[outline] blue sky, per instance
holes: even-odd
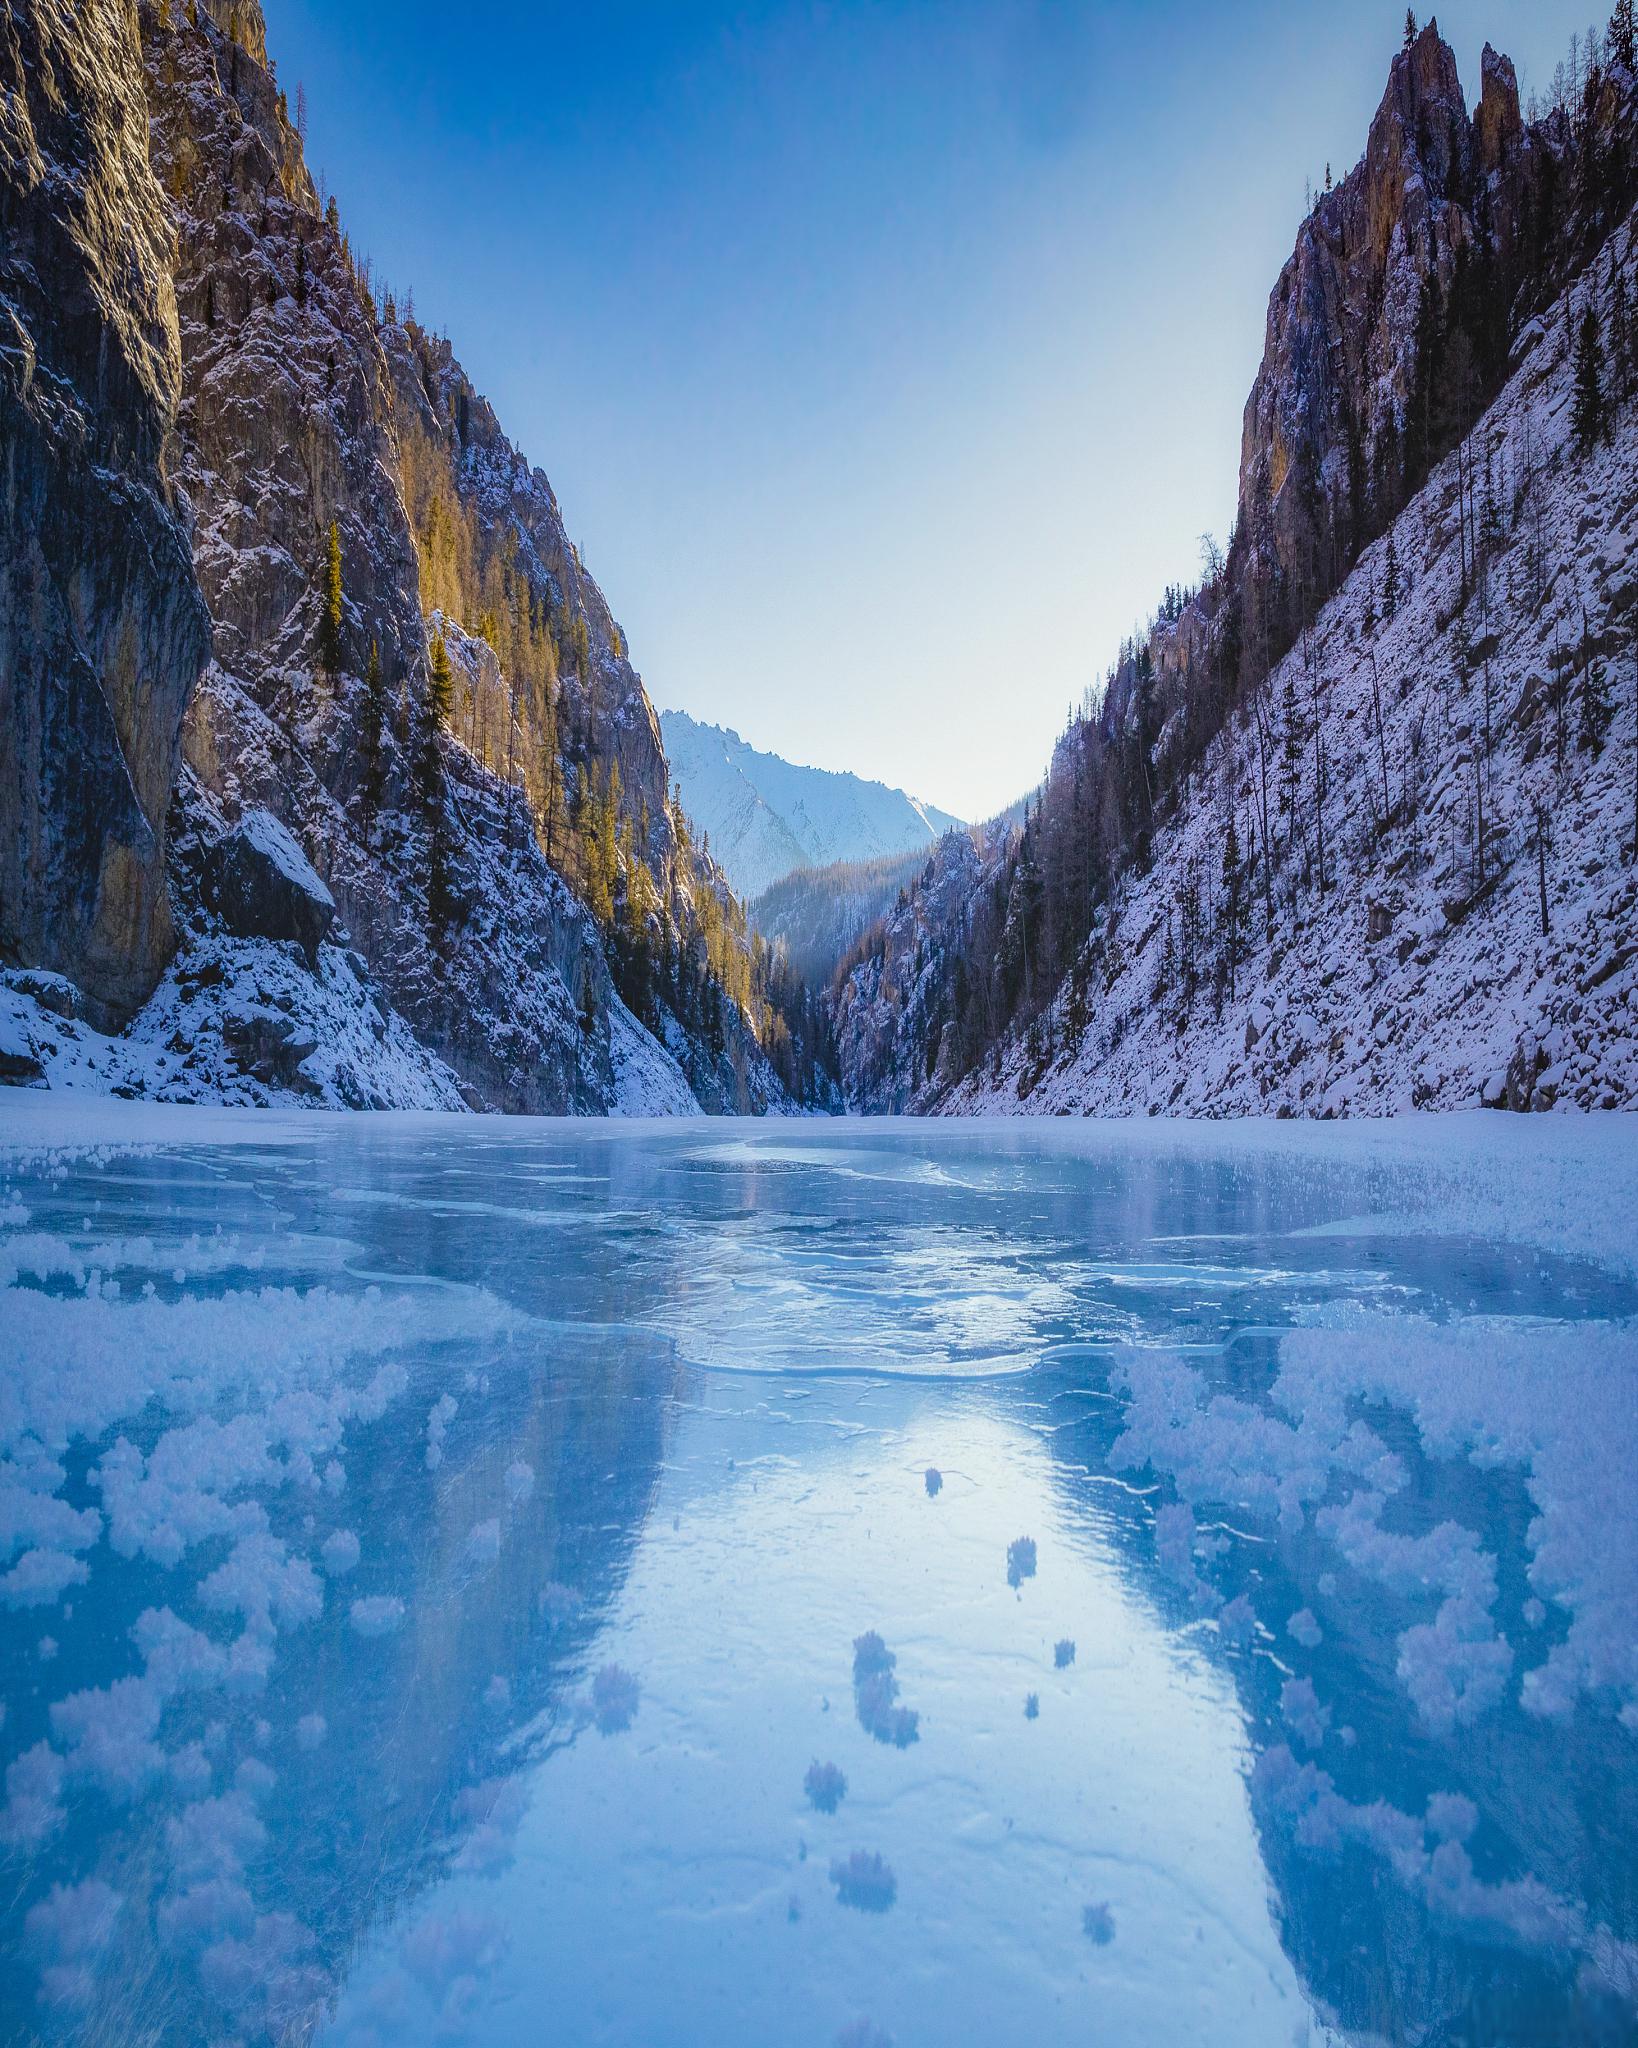
[[[1304,184],[1357,159],[1400,37],[1404,7],[1343,0],[1082,0],[798,0],[733,7],[604,0],[454,7],[407,0],[263,0],[282,83],[307,89],[310,158],[338,196],[354,241],[455,349],[524,452],[547,471],[656,701],[724,724],[791,759],[878,776],[969,816],[994,810],[1037,780],[1066,712],[1169,582],[1195,576],[1202,530],[1225,535],[1233,514],[1241,412],[1260,354],[1266,303],[1301,216]],[[1542,88],[1588,9],[1578,0],[1466,0],[1438,11],[1472,99],[1486,36]]]

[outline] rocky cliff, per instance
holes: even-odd
[[[170,215],[149,163],[148,115],[133,15],[121,0],[44,0],[7,10],[0,26],[0,699],[0,960],[43,965],[73,977],[105,1022],[127,1017],[154,984],[173,944],[165,877],[166,819],[184,713],[206,654],[208,623],[192,570],[186,507],[176,491],[174,426],[182,380]]]
[[[271,63],[257,0],[156,0],[92,8],[89,22],[33,0],[12,11],[13,60],[33,102],[56,111],[30,185],[24,136],[7,154],[32,252],[11,266],[27,348],[86,399],[75,421],[49,389],[25,450],[38,497],[67,509],[56,562],[33,571],[24,536],[41,525],[33,500],[18,504],[5,566],[24,676],[37,671],[6,787],[31,875],[3,937],[14,962],[57,969],[128,1014],[166,969],[170,989],[249,934],[227,928],[203,886],[214,848],[252,812],[286,826],[335,906],[334,934],[383,1013],[401,1018],[472,1103],[524,1112],[674,1106],[761,1110],[789,1099],[768,1047],[799,1086],[811,1083],[739,905],[673,813],[659,726],[606,602],[581,564],[548,481],[513,448],[445,342],[378,297],[332,203],[321,204]],[[197,1007],[182,1017],[169,1058],[133,1084],[178,1094],[219,1085],[220,1021]],[[269,969],[306,1035],[325,1029],[318,989]],[[351,1075],[342,1098],[393,1099],[395,1069]],[[33,585],[48,584],[78,621],[42,631]],[[77,718],[99,786],[48,725]],[[84,642],[84,679],[65,676],[62,649],[72,631]],[[111,552],[89,544],[101,521],[122,536]],[[78,200],[59,166],[87,164]],[[181,926],[174,962],[167,902]]]
[[[1317,196],[1270,300],[1263,360],[1244,414],[1237,542],[1246,581],[1256,589],[1242,658],[1264,665],[1284,651],[1296,632],[1501,388],[1511,336],[1577,276],[1632,203],[1631,109],[1620,62],[1590,68],[1578,97],[1526,123],[1512,62],[1486,46],[1480,99],[1470,115],[1453,53],[1434,21],[1397,55],[1362,160],[1340,183]]]

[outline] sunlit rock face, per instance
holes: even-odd
[[[0,48],[0,470],[6,481],[0,505],[0,955],[67,973],[111,1021],[128,1014],[154,985],[172,937],[165,885],[165,829],[183,714],[206,652],[207,621],[191,566],[186,509],[174,489],[174,427],[181,367],[167,209],[149,164],[147,118],[132,10],[113,0],[46,0],[11,10]]]
[[[0,967],[59,970],[83,988],[92,1023],[124,1024],[176,952],[211,938],[210,848],[254,810],[287,830],[336,902],[336,933],[372,992],[478,1105],[522,1112],[764,1110],[788,1099],[756,1036],[743,918],[712,862],[688,847],[673,814],[659,725],[612,615],[568,536],[551,485],[511,444],[450,351],[381,293],[307,171],[301,137],[275,75],[257,0],[17,6],[3,60],[19,81],[3,114],[5,252],[0,277],[16,345],[4,351],[7,498],[0,530]],[[660,968],[617,993],[612,903],[594,917],[568,823],[596,799],[613,811],[616,874],[644,873],[621,942]],[[449,700],[440,720],[431,707],[429,648],[438,637],[449,651]],[[178,1069],[144,1090],[209,1092],[201,1072]],[[339,619],[328,620],[331,530],[340,556]],[[707,966],[734,996],[706,1005]],[[381,1074],[365,1094],[394,1099]]]
[[[196,508],[198,575],[211,610],[214,657],[187,721],[180,800],[180,890],[190,898],[209,843],[247,807],[265,808],[290,828],[334,895],[341,917],[390,1002],[486,1105],[524,1112],[605,1110],[618,1095],[610,1014],[618,1006],[595,928],[543,856],[510,776],[532,792],[543,741],[539,696],[507,685],[489,646],[440,614],[456,682],[449,729],[462,746],[454,770],[466,787],[450,852],[453,891],[466,928],[453,963],[429,939],[425,890],[429,853],[415,798],[414,761],[425,706],[428,632],[410,505],[436,488],[457,506],[475,401],[446,345],[383,318],[308,176],[300,140],[268,66],[259,8],[215,6],[194,26],[181,10],[144,10],[144,55],[156,170],[178,199],[177,287],[182,314],[182,471]],[[319,593],[331,522],[338,527],[346,597],[339,673],[322,674]],[[503,474],[550,507],[553,563],[573,558],[546,483],[507,447]],[[381,662],[387,708],[373,762],[366,736],[366,671],[372,646]],[[663,765],[639,779],[627,746],[623,764],[636,790],[664,789]],[[505,490],[483,515],[504,525],[513,513]],[[539,557],[533,565],[542,590],[551,571]],[[601,647],[614,630],[603,610]]]
[[[1450,292],[1462,259],[1484,266],[1504,324],[1517,284],[1531,177],[1553,152],[1554,136],[1524,133],[1514,66],[1487,46],[1479,114],[1470,118],[1454,53],[1432,22],[1396,60],[1361,163],[1314,205],[1270,300],[1263,360],[1244,415],[1239,512],[1241,534],[1276,560],[1281,573],[1306,588],[1331,588],[1361,543],[1398,507],[1406,478],[1425,460],[1413,415],[1429,295]],[[1471,405],[1477,363],[1457,375],[1450,406]]]

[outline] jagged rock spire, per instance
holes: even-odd
[[[1369,534],[1396,508],[1419,452],[1404,447],[1422,362],[1427,293],[1448,291],[1464,249],[1504,252],[1514,245],[1524,194],[1519,181],[1491,178],[1519,153],[1522,132],[1516,76],[1508,60],[1487,49],[1483,93],[1476,121],[1468,112],[1454,52],[1431,20],[1410,46],[1395,55],[1362,160],[1302,223],[1294,252],[1271,297],[1263,361],[1245,412],[1239,526],[1243,544],[1276,558],[1288,587],[1313,593],[1330,589]]]

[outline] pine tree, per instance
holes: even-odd
[[[418,767],[418,778],[429,829],[427,905],[429,923],[441,945],[447,933],[454,907],[450,876],[450,855],[440,733],[450,714],[453,702],[453,675],[443,634],[435,633],[429,653],[427,696]]]
[[[1615,711],[1606,664],[1602,656],[1594,655],[1586,662],[1581,694],[1579,740],[1581,747],[1597,758],[1601,753]]]
[[[1610,54],[1630,71],[1638,68],[1638,18],[1635,14],[1635,0],[1616,0],[1609,28]]]
[[[1407,9],[1405,24],[1403,49],[1408,53],[1414,47],[1419,33],[1417,20],[1413,10]]]
[[[1382,616],[1385,621],[1391,621],[1396,615],[1401,599],[1400,575],[1395,532],[1390,529],[1388,543],[1382,604]]]
[[[1176,956],[1172,908],[1168,906],[1165,912],[1164,940],[1161,958],[1152,992],[1152,999],[1158,1004],[1170,990],[1176,976]]]
[[[541,798],[539,816],[539,832],[548,865],[557,866],[564,790],[561,759],[558,709],[551,681],[547,678],[542,689],[540,752]]]
[[[1465,606],[1458,610],[1452,626],[1452,657],[1459,688],[1464,684],[1471,671],[1473,659],[1473,637],[1469,610]]]
[[[1609,423],[1604,388],[1604,358],[1600,319],[1595,301],[1589,298],[1582,320],[1576,354],[1572,427],[1579,452],[1584,456],[1609,436]]]
[[[329,527],[320,629],[320,665],[332,682],[339,676],[342,662],[343,592],[341,553],[338,526],[333,520]]]
[[[1223,893],[1222,926],[1231,1001],[1236,993],[1237,968],[1240,958],[1246,910],[1243,888],[1242,858],[1236,820],[1236,809],[1231,795],[1228,806],[1222,860],[1222,887]]]
[[[453,675],[443,634],[439,631],[433,638],[429,660],[428,708],[430,723],[436,731],[448,720],[453,704]]]
[[[1312,706],[1312,727],[1314,746],[1314,800],[1316,835],[1316,863],[1318,887],[1322,897],[1328,888],[1325,825],[1325,800],[1328,788],[1327,760],[1324,744],[1324,722],[1321,715],[1319,670],[1311,629],[1305,628],[1303,637],[1304,655],[1309,676]]]
[[[441,812],[442,759],[439,746],[440,733],[449,716],[453,701],[453,676],[443,635],[440,631],[434,635],[429,656],[426,710],[419,760],[419,778],[422,797],[430,811],[436,803]]]
[[[589,631],[584,611],[576,614],[572,626],[569,652],[571,657],[570,666],[583,683],[588,679],[590,664],[590,652]]]
[[[1480,517],[1480,543],[1486,565],[1495,560],[1505,544],[1505,529],[1495,471],[1495,444],[1494,440],[1487,446],[1485,472]]]
[[[1632,398],[1638,378],[1638,322],[1626,269],[1615,267],[1612,242],[1612,325],[1610,357],[1612,395],[1617,401],[1624,402]]]
[[[1198,981],[1202,934],[1202,920],[1198,885],[1192,873],[1185,878],[1178,892],[1178,911],[1180,966],[1186,994],[1192,995]]]
[[[1288,824],[1288,836],[1294,838],[1297,801],[1305,739],[1301,709],[1296,686],[1294,665],[1287,664],[1282,692],[1280,749],[1284,808]]]
[[[619,871],[619,837],[621,782],[618,765],[611,763],[604,795],[596,853],[607,910],[605,921],[612,924],[615,892]]]
[[[582,823],[583,859],[582,887],[585,903],[597,925],[606,932],[613,928],[615,912],[615,889],[618,872],[618,814],[619,780],[617,767],[611,767],[607,784],[600,793],[587,771]]]
[[[1632,855],[1634,864],[1638,866],[1638,612],[1629,616],[1626,630],[1633,675],[1633,707],[1634,713],[1632,751],[1633,759],[1633,836]]]
[[[379,808],[382,785],[384,744],[386,724],[386,695],[378,642],[372,639],[365,679],[365,695],[360,740],[364,766],[363,796],[366,819],[373,822]]]

